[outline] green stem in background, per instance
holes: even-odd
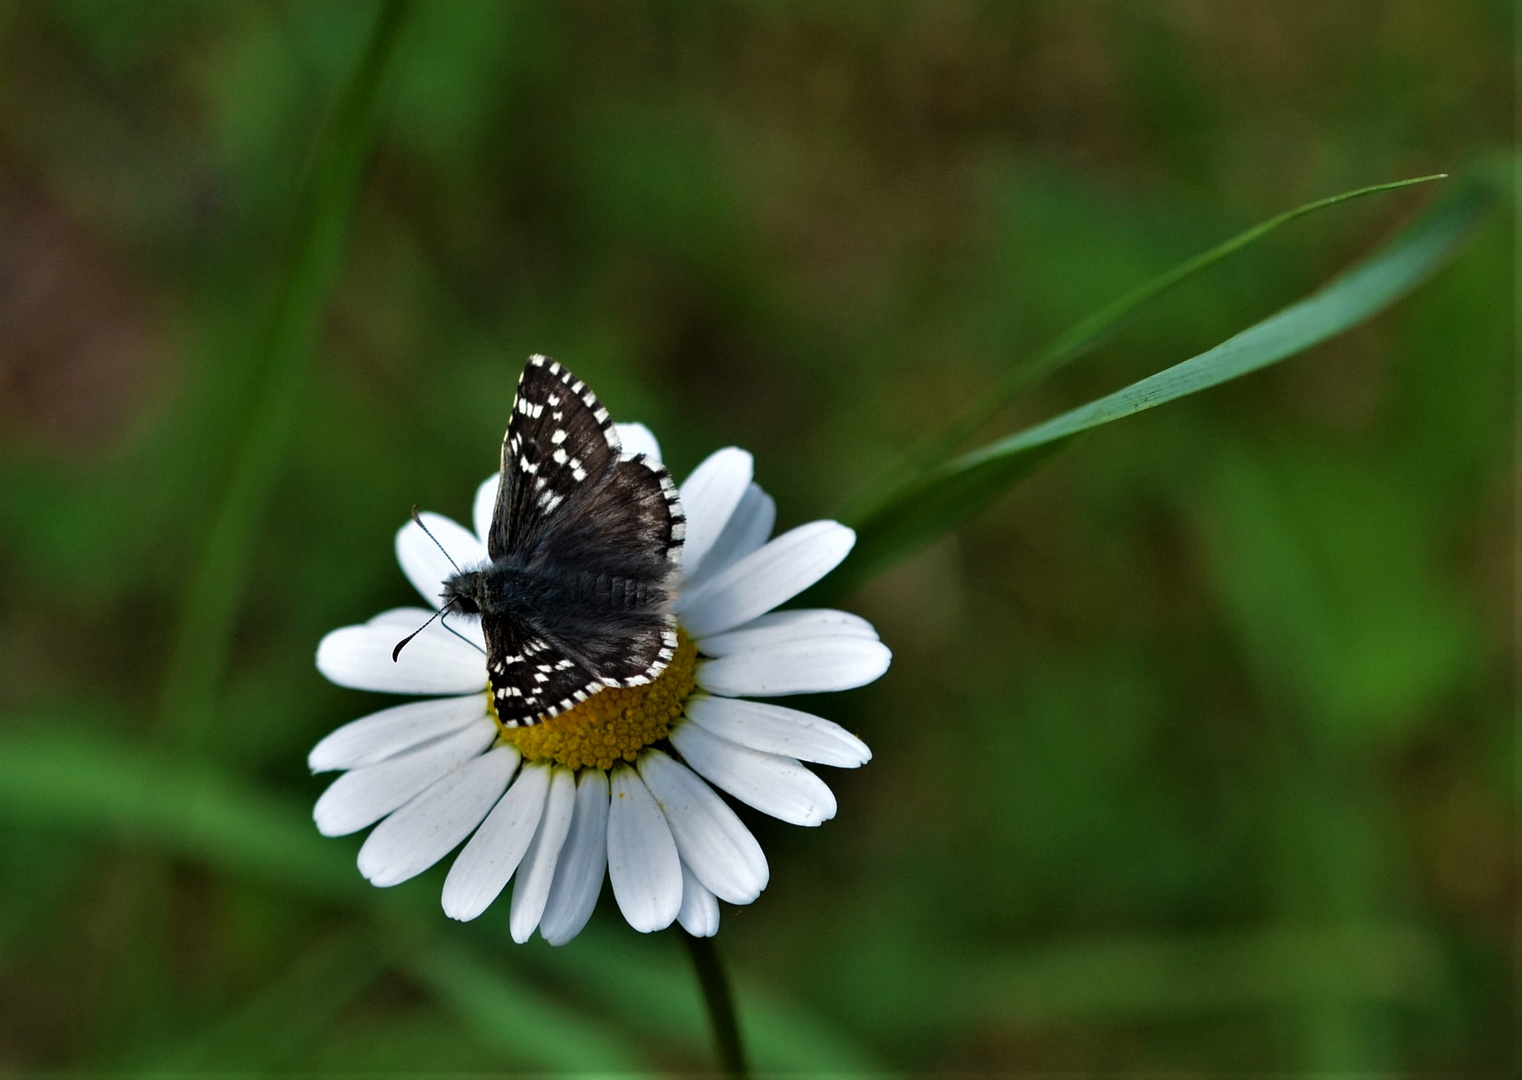
[[[1069,363],[1090,352],[1121,327],[1144,306],[1176,286],[1299,217],[1353,199],[1446,178],[1448,174],[1441,173],[1361,188],[1317,200],[1274,216],[1155,277],[1070,326],[1036,352],[1013,366],[954,423],[914,452],[899,470],[899,483],[913,481],[941,463],[1017,395]],[[842,516],[849,519],[866,518],[879,511],[891,497],[891,490],[884,484],[873,487]]]
[[[304,186],[293,232],[294,247],[254,359],[246,412],[238,428],[226,484],[212,518],[200,558],[194,570],[173,641],[157,722],[160,733],[192,748],[199,743],[225,672],[235,620],[244,590],[250,554],[299,418],[303,389],[315,349],[319,319],[342,267],[381,108],[381,92],[411,0],[384,0],[362,51],[319,137]]]
[[[682,935],[690,952],[713,1029],[718,1054],[725,1075],[732,1080],[744,1080],[748,1075],[730,983],[713,938],[692,936],[684,931]]]
[[[1006,492],[1079,433],[1232,380],[1299,353],[1362,323],[1407,293],[1448,260],[1496,201],[1496,185],[1479,173],[1376,251],[1310,296],[1257,323],[1214,348],[1085,405],[910,476],[877,500],[875,510],[847,520],[857,531],[857,542],[846,564],[808,594],[809,602],[830,604],[893,563],[965,521]]]

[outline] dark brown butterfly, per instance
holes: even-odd
[[[581,379],[554,361],[536,354],[521,375],[502,451],[500,486],[488,539],[489,563],[454,574],[444,585],[445,614],[479,615],[487,648],[487,669],[497,713],[506,726],[528,725],[561,713],[606,687],[644,685],[662,672],[675,654],[677,639],[670,607],[686,529],[677,491],[664,467],[641,453],[626,457],[608,412]]]

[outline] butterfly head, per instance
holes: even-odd
[[[514,558],[505,558],[490,562],[476,568],[457,572],[444,581],[441,596],[445,614],[522,617],[534,610],[535,601],[543,601],[547,585]]]
[[[458,572],[444,582],[442,594],[445,609],[449,614],[478,615],[492,607],[487,584],[487,575],[480,570]]]

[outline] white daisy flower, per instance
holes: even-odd
[[[754,902],[768,882],[769,867],[758,842],[715,788],[765,814],[797,825],[818,826],[837,812],[833,793],[803,762],[853,769],[871,759],[865,743],[827,719],[749,698],[843,690],[871,683],[885,672],[892,657],[867,620],[836,610],[772,611],[837,567],[855,542],[852,530],[833,521],[814,521],[771,539],[776,505],[752,480],[752,457],[732,447],[710,455],[679,489],[687,520],[683,577],[675,603],[681,643],[675,660],[648,686],[606,689],[557,717],[525,728],[499,725],[490,701],[481,628],[473,618],[431,624],[393,661],[392,648],[432,613],[405,607],[327,634],[318,647],[317,667],[332,682],[359,689],[432,697],[380,711],[341,727],[316,744],[308,759],[313,772],[344,770],[316,802],[314,818],[323,835],[342,836],[375,825],[357,857],[360,872],[376,886],[394,886],[428,869],[465,841],[445,880],[441,904],[451,918],[473,920],[513,880],[509,929],[523,943],[537,930],[553,945],[570,941],[589,920],[606,876],[626,921],[643,933],[678,923],[696,937],[717,933],[720,898],[736,905]],[[449,557],[413,521],[398,531],[395,548],[403,571],[433,609],[440,605],[442,584],[455,570],[487,562],[486,538],[500,480],[493,475],[476,492],[473,531],[437,514],[421,515]],[[660,456],[655,438],[642,424],[620,424],[624,452]]]

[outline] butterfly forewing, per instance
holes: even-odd
[[[568,499],[588,483],[597,484],[618,459],[622,445],[607,411],[581,379],[555,361],[536,354],[522,372],[502,449],[501,482],[487,548],[492,559],[521,551],[537,538],[546,522],[556,516]]]

